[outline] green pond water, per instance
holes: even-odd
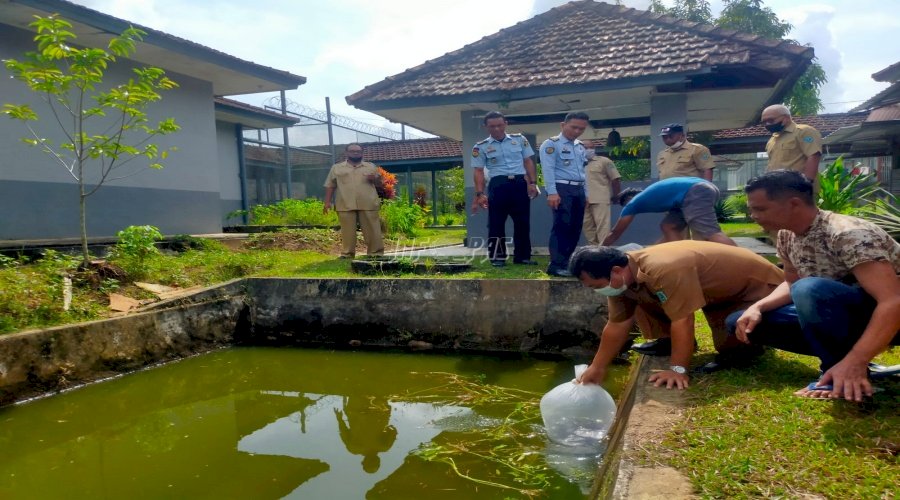
[[[275,348],[231,348],[140,372],[24,404],[0,408],[0,498],[293,498],[337,500],[371,498],[584,498],[599,460],[595,457],[561,457],[545,437],[537,404],[543,393],[574,376],[571,362],[428,354],[379,353]],[[615,396],[627,375],[627,367],[615,367],[605,387]]]

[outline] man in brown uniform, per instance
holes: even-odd
[[[379,215],[380,200],[376,188],[381,182],[381,177],[376,166],[371,163],[362,161],[363,149],[360,144],[352,143],[345,148],[346,160],[332,166],[324,184],[325,190],[324,212],[326,213],[331,209],[333,196],[335,209],[338,213],[341,229],[342,248],[341,258],[354,258],[356,249],[356,224],[360,224],[367,247],[367,255],[383,255],[384,247]],[[336,189],[338,194],[334,198]]]
[[[621,189],[620,175],[613,162],[607,157],[595,153],[585,167],[587,202],[583,224],[583,232],[589,244],[598,246],[610,232],[610,207],[611,199],[617,198]]]
[[[582,247],[571,257],[570,270],[583,284],[608,297],[609,320],[603,330],[599,348],[590,366],[581,377],[581,383],[602,383],[607,367],[626,342],[635,318],[644,318],[639,324],[643,334],[650,337],[671,336],[672,345],[670,370],[655,374],[649,378],[657,386],[684,388],[688,386],[688,368],[694,344],[694,311],[702,309],[709,323],[717,350],[739,356],[741,343],[733,336],[729,338],[725,326],[725,318],[731,313],[742,309],[774,291],[784,279],[782,271],[763,258],[748,250],[718,243],[695,241],[677,241],[625,253],[613,247]]]
[[[715,166],[709,149],[703,145],[687,142],[683,125],[677,123],[672,123],[662,128],[660,134],[667,148],[658,154],[657,161],[660,179],[665,179],[673,177],[699,177],[709,181],[712,181],[712,170]]]
[[[687,142],[684,127],[679,123],[673,123],[661,128],[660,135],[667,148],[659,153],[657,159],[660,180],[676,177],[698,177],[708,181],[712,181],[712,170],[715,166],[709,149],[703,145]],[[678,210],[670,210],[659,225],[665,236],[665,240],[684,239],[688,238],[685,221],[682,213]]]
[[[777,170],[781,169],[799,171],[808,179],[815,180],[817,176],[819,163],[821,158],[822,144],[821,134],[814,128],[808,125],[798,124],[793,121],[789,110],[786,106],[778,104],[767,107],[761,114],[761,123],[768,131],[774,133],[765,146],[768,157],[767,171]]]

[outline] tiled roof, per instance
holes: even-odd
[[[451,139],[435,138],[400,141],[387,141],[368,143],[364,143],[365,155],[366,160],[374,163],[423,159],[458,158],[462,156],[462,143]]]
[[[462,159],[462,143],[451,139],[434,138],[399,141],[388,141],[364,143],[366,161],[378,164],[393,162],[421,160]],[[283,163],[283,149],[279,148],[245,145],[245,151],[249,159],[270,163]],[[325,165],[330,166],[330,156],[317,154],[301,150],[291,150],[291,164],[300,165]],[[337,146],[337,161],[342,161],[344,157],[342,146]],[[330,148],[326,146],[314,146],[305,148],[327,152]]]
[[[871,111],[865,121],[868,122],[876,122],[900,120],[900,103],[896,103],[894,104],[878,108]]]
[[[836,130],[843,127],[857,125],[866,119],[867,113],[863,112],[859,113],[840,113],[793,117],[793,120],[797,123],[809,125],[817,129],[823,137],[827,136]],[[763,137],[767,139],[771,135],[762,125],[755,125],[750,127],[720,130],[713,135],[713,140],[719,140]]]
[[[579,0],[564,5],[486,37],[474,43],[369,86],[346,98],[349,104],[412,98],[450,96],[576,84],[577,85],[625,80],[649,76],[698,73],[741,65],[753,73],[761,70],[784,74],[812,59],[812,49],[785,41],[778,41],[675,18],[589,0]]]

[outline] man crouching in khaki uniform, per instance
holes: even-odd
[[[324,184],[325,190],[324,213],[328,212],[332,205],[332,199],[337,189],[334,205],[339,217],[343,248],[340,258],[354,258],[356,249],[356,226],[359,221],[367,248],[367,255],[384,255],[384,246],[379,215],[380,201],[376,187],[381,185],[382,180],[377,168],[374,164],[362,161],[363,149],[360,144],[352,143],[345,148],[346,160],[332,166]]]

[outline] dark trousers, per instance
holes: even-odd
[[[583,186],[571,185],[556,183],[557,193],[560,197],[560,203],[558,207],[553,213],[553,222],[549,242],[550,262],[548,270],[567,270],[569,260],[577,245],[581,235],[586,204],[586,198]]]
[[[848,285],[826,278],[808,277],[797,281],[791,285],[792,304],[763,313],[762,321],[748,336],[751,343],[770,346],[790,352],[819,357],[820,369],[824,372],[843,359],[862,335],[869,322],[877,302],[857,285]],[[729,335],[735,335],[737,320],[743,311],[739,311],[727,317],[726,326]],[[899,337],[895,335],[892,344],[897,345]]]
[[[507,256],[506,236],[505,229],[507,217],[511,217],[513,221],[514,231],[513,243],[514,247],[514,261],[530,260],[532,251],[530,237],[530,201],[527,190],[527,184],[523,176],[515,176],[512,180],[503,175],[491,178],[488,187],[488,255],[491,260],[505,260]]]

